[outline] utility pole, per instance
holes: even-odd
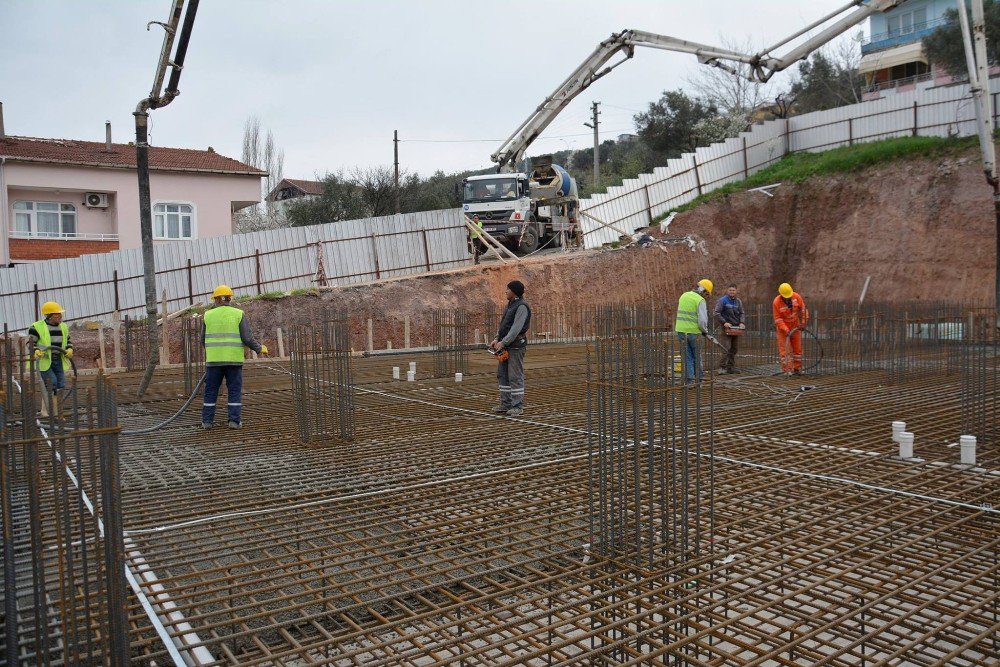
[[[401,211],[400,207],[399,184],[399,176],[398,131],[394,129],[394,181],[395,213],[398,215]]]
[[[584,123],[584,125],[593,129],[594,137],[593,179],[594,183],[594,189],[598,188],[600,180],[599,175],[599,121],[598,117],[600,113],[598,109],[600,102],[592,102],[592,123]]]

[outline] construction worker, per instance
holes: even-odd
[[[228,392],[228,427],[233,429],[242,427],[241,413],[242,373],[245,346],[262,355],[268,355],[268,348],[255,340],[243,311],[230,305],[234,292],[228,285],[218,285],[213,292],[214,307],[205,312],[203,323],[203,341],[206,365],[204,398],[202,414],[202,428],[207,429],[213,426],[216,409],[216,401],[224,378]]]
[[[481,233],[484,225],[477,215],[473,220],[472,224],[475,229],[469,231],[470,239],[470,249],[474,259],[474,264],[478,264],[481,256],[484,250],[484,244],[481,237]]]
[[[39,371],[46,390],[42,398],[41,415],[49,416],[49,400],[51,399],[54,415],[59,416],[59,391],[65,387],[65,372],[71,368],[71,360],[74,353],[68,326],[62,321],[65,311],[57,302],[50,301],[43,304],[41,308],[42,319],[35,321],[28,331],[29,352],[33,360],[33,367]]]
[[[709,323],[707,311],[706,295],[711,296],[714,286],[710,279],[701,279],[693,290],[683,293],[679,299],[675,324],[675,330],[680,341],[684,356],[684,367],[685,383],[694,383],[696,379],[700,381],[704,374],[697,348],[699,336],[707,336],[709,329]]]
[[[525,288],[522,282],[515,280],[508,283],[505,294],[507,301],[496,336],[489,346],[497,354],[506,350],[509,355],[507,359],[498,363],[497,375],[499,388],[500,404],[493,408],[493,413],[516,417],[522,415],[525,395],[524,359],[527,343],[526,337],[531,321],[531,309],[523,297]]]
[[[727,286],[727,292],[716,304],[714,311],[715,318],[723,327],[723,331],[727,345],[725,354],[720,365],[720,369],[723,374],[739,373],[735,365],[735,358],[738,351],[739,338],[745,328],[745,312],[742,302],[737,295],[737,287],[734,283]]]
[[[782,371],[786,374],[801,375],[803,354],[801,329],[808,324],[808,311],[802,297],[794,291],[791,285],[783,282],[778,289],[778,294],[772,304],[773,315],[777,333],[777,342]]]

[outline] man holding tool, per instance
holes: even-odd
[[[710,279],[701,279],[697,284],[694,289],[683,293],[679,299],[675,324],[675,331],[679,339],[684,357],[684,379],[686,384],[693,384],[696,380],[700,381],[703,377],[704,371],[701,365],[698,350],[698,336],[708,336],[708,321],[706,296],[711,296],[714,286]]]
[[[524,359],[527,343],[526,337],[531,321],[531,309],[523,297],[525,288],[522,282],[515,280],[507,284],[505,296],[507,301],[496,336],[489,346],[490,351],[497,356],[499,364],[497,372],[500,400],[499,404],[493,408],[493,413],[516,417],[522,415],[525,394],[524,367]]]
[[[740,337],[745,331],[745,312],[742,302],[737,296],[737,288],[735,284],[730,284],[727,288],[727,292],[717,303],[714,310],[715,319],[722,325],[726,341],[725,354],[720,365],[721,373],[726,374],[738,373],[735,364],[735,358],[738,351],[738,345]]]
[[[790,284],[786,282],[781,284],[778,289],[779,294],[774,299],[772,305],[773,315],[777,333],[777,342],[783,374],[799,376],[803,374],[802,367],[803,352],[802,343],[802,330],[808,323],[809,314],[803,299],[799,294],[795,292]]]
[[[62,320],[65,312],[59,304],[52,300],[43,304],[41,308],[42,319],[35,322],[28,330],[29,352],[33,360],[33,365],[39,372],[47,390],[46,394],[51,397],[54,415],[60,416],[59,391],[65,387],[65,372],[71,368],[71,360],[74,354],[68,327]],[[49,398],[43,394],[42,401],[41,414],[44,418],[49,416]]]

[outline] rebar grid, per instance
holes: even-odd
[[[0,341],[0,362],[6,394],[0,404],[0,492],[4,585],[0,590],[4,614],[4,632],[0,641],[0,665],[37,664],[41,665],[128,664],[130,648],[118,464],[118,436],[115,389],[102,375],[82,392],[70,390],[62,404],[49,398],[47,418],[36,421],[36,404],[46,396],[37,373],[31,370],[22,349],[9,336]]]
[[[433,356],[434,377],[440,378],[453,376],[457,373],[466,373],[468,369],[468,354],[470,347],[479,347],[470,335],[467,312],[462,308],[452,310],[438,310],[433,313],[433,329],[438,334]]]
[[[809,379],[817,388],[802,392],[799,379],[731,376],[702,388],[715,393],[715,525],[708,548],[681,566],[666,562],[650,568],[589,554],[586,349],[578,345],[530,348],[527,358],[532,404],[522,420],[500,420],[486,413],[494,392],[490,359],[472,359],[463,384],[438,380],[392,383],[393,358],[355,359],[356,424],[354,441],[315,448],[300,444],[290,424],[294,410],[288,370],[272,362],[246,365],[246,429],[224,439],[195,430],[195,416],[152,437],[125,439],[123,498],[127,536],[143,554],[179,615],[171,624],[180,637],[182,616],[219,664],[457,665],[640,664],[986,664],[997,659],[998,523],[1000,453],[993,444],[980,447],[978,468],[957,466],[962,375],[957,368],[887,384],[888,370],[876,368]],[[181,378],[167,374],[143,402],[143,424],[176,408]],[[888,424],[902,418],[917,436],[918,461],[897,461]],[[164,652],[147,629],[133,632],[134,662],[164,661]],[[423,365],[432,355],[411,356]]]
[[[327,315],[328,319],[319,327],[297,326],[290,331],[290,338],[292,391],[300,438],[303,442],[317,444],[335,439],[350,440],[354,431],[355,413],[352,382],[349,331],[346,318]]]

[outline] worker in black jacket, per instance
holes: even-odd
[[[494,413],[515,417],[522,414],[525,394],[524,369],[524,359],[527,343],[526,336],[530,326],[531,316],[531,309],[523,297],[525,288],[522,282],[516,280],[508,283],[505,294],[507,301],[496,336],[489,346],[497,354],[505,350],[510,354],[507,359],[499,363],[497,374],[499,389],[500,403],[492,409]]]

